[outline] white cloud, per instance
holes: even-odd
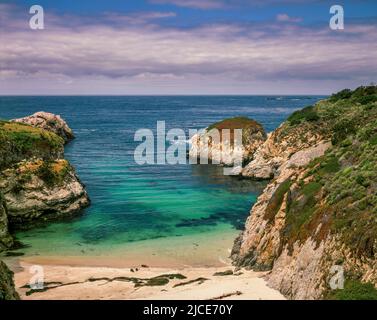
[[[33,31],[19,24],[18,28],[10,27],[1,29],[2,46],[0,52],[0,93],[29,92],[34,90],[45,90],[49,92],[71,92],[77,90],[84,93],[88,90],[94,93],[118,92],[155,92],[156,88],[169,93],[184,93],[191,90],[223,93],[230,88],[252,92],[268,82],[272,93],[289,85],[295,89],[298,85],[309,88],[320,81],[326,90],[331,82],[334,87],[346,80],[355,83],[374,80],[377,70],[377,27],[373,25],[350,25],[341,33],[336,33],[328,28],[312,29],[292,24],[260,25],[210,25],[189,29],[163,28],[145,21],[146,16],[137,18],[145,24],[120,23],[130,16],[117,16],[119,24],[113,27],[103,21],[79,25],[75,23],[64,25],[64,18],[52,17],[45,30]]]
[[[287,14],[283,13],[282,14],[278,14],[276,17],[276,20],[280,22],[292,22],[294,23],[303,21],[301,20],[303,19],[296,17],[291,17]]]

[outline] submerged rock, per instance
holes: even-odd
[[[16,292],[14,283],[13,278],[13,272],[9,270],[5,263],[0,260],[0,300],[19,300],[20,298],[17,292]]]
[[[72,131],[64,120],[58,115],[46,112],[41,111],[29,116],[22,118],[11,120],[14,122],[22,123],[49,131],[53,132],[59,136],[64,139],[65,143],[73,139],[74,139],[74,135]]]

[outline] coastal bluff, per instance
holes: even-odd
[[[44,112],[39,112],[29,117],[8,121],[0,121],[0,250],[12,249],[13,239],[10,232],[22,228],[30,228],[42,221],[50,221],[71,216],[79,212],[84,208],[89,205],[90,201],[84,186],[76,174],[74,168],[64,157],[64,144],[74,137],[73,133],[64,120],[59,116]]]
[[[265,142],[258,147],[252,161],[248,163],[241,173],[243,177],[255,179],[270,179],[269,183],[252,208],[243,231],[235,241],[231,255],[235,265],[261,271],[268,271],[266,278],[269,286],[280,291],[288,299],[377,299],[377,144],[377,86],[364,86],[352,91],[347,89],[304,109],[295,112],[278,128],[269,134]],[[345,281],[343,290],[333,290],[330,283],[337,270],[341,271]]]

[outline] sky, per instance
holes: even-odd
[[[106,0],[60,0],[6,1],[0,0],[0,95],[150,95],[241,94],[330,94],[344,88],[351,88],[377,81],[377,1],[373,0],[305,0]],[[329,26],[331,5],[343,5],[344,11],[344,30],[332,30]],[[44,30],[32,30],[28,22],[32,16],[29,12],[30,7],[37,4],[44,8]]]

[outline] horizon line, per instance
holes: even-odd
[[[275,94],[277,93],[265,94],[234,94],[228,93],[230,94],[0,94],[0,97],[107,97],[105,96],[112,97],[160,97],[189,96],[221,96],[329,96],[332,94],[304,93],[297,94],[293,93]]]

